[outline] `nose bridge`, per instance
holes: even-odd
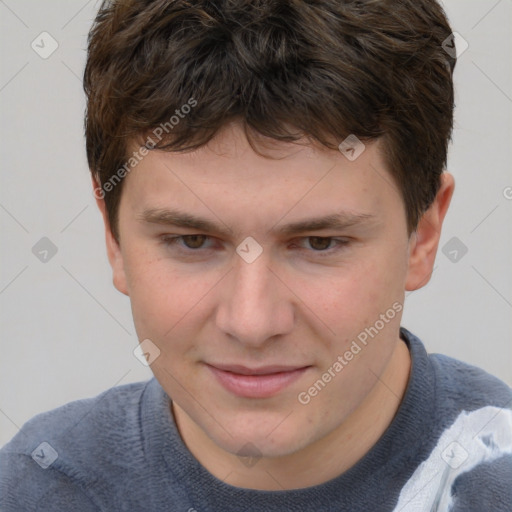
[[[275,276],[273,271],[270,267],[270,261],[264,254],[249,263],[241,258],[236,257],[234,269],[230,274],[229,286],[225,288],[217,314],[217,321],[218,327],[244,344],[258,345],[263,343],[271,337],[288,332],[293,326],[293,307],[286,293],[285,289]]]

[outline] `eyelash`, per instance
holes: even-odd
[[[307,240],[312,238],[316,238],[322,240],[328,240],[336,243],[337,247],[335,247],[323,250],[307,249],[302,249],[314,253],[320,257],[329,256],[334,253],[345,249],[350,242],[346,239],[341,239],[333,237],[309,236],[307,237],[303,237],[299,240]],[[179,241],[183,241],[185,238],[194,236],[199,237],[204,236],[206,241],[213,239],[207,235],[193,234],[192,235],[168,236],[162,237],[162,241],[165,246],[173,249],[178,246]],[[181,246],[176,249],[192,255],[194,253],[198,253],[205,249],[202,247],[195,249]]]

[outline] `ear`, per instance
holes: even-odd
[[[441,176],[441,185],[434,201],[427,211],[423,214],[419,222],[416,230],[411,236],[409,244],[409,262],[405,288],[408,291],[416,290],[427,284],[430,279],[432,273],[440,237],[442,225],[453,195],[454,187],[454,177],[445,171]]]
[[[126,283],[126,277],[124,269],[124,261],[120,246],[113,234],[107,213],[104,198],[104,191],[99,185],[95,177],[92,178],[95,199],[104,221],[106,245],[108,258],[113,272],[113,282],[115,287],[123,294],[128,295],[128,289]]]

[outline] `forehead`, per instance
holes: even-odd
[[[363,216],[382,216],[385,209],[394,205],[401,208],[401,199],[392,177],[386,168],[379,140],[368,144],[356,159],[349,159],[344,153],[304,141],[289,143],[267,140],[254,151],[239,125],[229,125],[205,146],[189,152],[150,151],[127,176],[123,193],[124,201],[137,206],[137,214],[169,208],[212,218],[225,216],[236,221],[248,216],[255,222],[258,218],[268,224],[274,225],[282,219],[302,221],[301,211],[317,217],[342,212]]]

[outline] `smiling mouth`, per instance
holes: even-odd
[[[269,366],[258,368],[248,368],[244,366],[236,365],[212,365],[206,364],[208,368],[226,391],[238,396],[248,398],[267,398],[276,395],[301,377],[311,366],[292,367],[288,366]]]

